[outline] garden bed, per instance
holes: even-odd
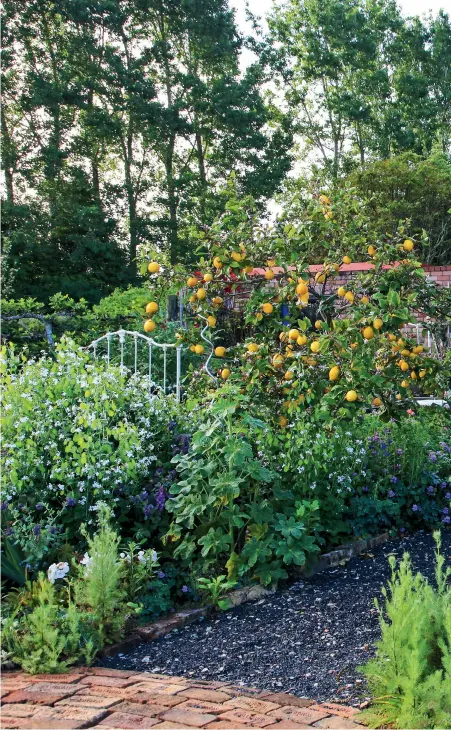
[[[394,540],[348,561],[345,565],[332,568],[296,583],[288,589],[251,604],[246,604],[214,617],[175,631],[151,643],[143,643],[130,651],[104,660],[104,666],[190,676],[213,680],[241,683],[277,692],[290,692],[320,701],[337,701],[358,704],[368,697],[364,680],[357,670],[374,652],[374,642],[379,636],[377,613],[372,599],[381,597],[380,588],[389,576],[388,555],[393,554],[399,559],[406,550],[411,554],[413,568],[432,580],[434,576],[434,548],[432,535],[420,532],[400,540]],[[447,565],[451,565],[451,532],[444,531],[442,541],[442,550]]]

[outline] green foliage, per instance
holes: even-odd
[[[12,659],[26,671],[32,673],[52,673],[63,672],[72,664],[81,659],[89,664],[92,660],[94,651],[94,643],[92,638],[87,638],[88,627],[84,616],[70,599],[69,592],[67,591],[66,605],[62,604],[54,585],[40,572],[36,583],[27,585],[30,595],[29,603],[18,607],[4,622],[4,646]]]
[[[111,511],[105,504],[98,503],[98,521],[99,529],[92,538],[84,527],[82,531],[86,539],[88,550],[83,580],[75,584],[75,596],[77,604],[86,606],[92,615],[92,619],[98,631],[102,644],[120,638],[124,627],[127,608],[124,604],[125,592],[121,584],[124,576],[124,565],[120,559],[118,550],[120,538],[110,525]]]
[[[343,183],[347,188],[350,184],[356,187],[356,192],[368,201],[365,208],[368,229],[383,232],[394,233],[402,220],[409,220],[413,235],[421,236],[422,230],[426,230],[427,238],[421,249],[420,258],[424,263],[440,265],[451,263],[451,216],[449,212],[451,205],[451,165],[447,155],[436,153],[424,159],[410,151],[383,161],[376,161],[353,173]]]
[[[260,435],[265,426],[261,420],[253,416],[250,402],[235,389],[226,390],[211,403],[209,418],[201,424],[194,435],[189,452],[174,457],[180,479],[170,490],[172,498],[166,507],[174,517],[165,539],[176,543],[173,556],[184,564],[190,562],[194,567],[194,573],[217,573],[226,566],[230,580],[246,579],[255,580],[267,585],[287,576],[286,566],[302,566],[318,548],[315,540],[316,514],[319,504],[315,501],[297,501],[295,492],[281,486],[278,474],[265,465],[263,453],[259,451]]]
[[[149,534],[159,523],[159,511],[154,509],[155,497],[152,487],[148,487],[147,498],[139,498],[156,468],[168,463],[172,455],[172,434],[168,426],[178,412],[173,397],[160,398],[149,394],[145,383],[138,378],[129,378],[101,360],[94,361],[65,339],[57,346],[56,357],[28,362],[19,370],[17,359],[4,349],[3,440],[4,499],[9,508],[2,513],[4,527],[11,531],[27,553],[27,561],[34,564],[48,552],[55,540],[64,537],[78,546],[82,540],[79,529],[82,522],[92,525],[92,511],[100,500],[112,503],[122,527],[122,537],[132,536],[134,528],[146,525]]]
[[[436,578],[437,588],[432,587],[421,574],[413,575],[409,555],[405,554],[397,569],[395,557],[389,557],[392,574],[387,589],[383,589],[385,600],[385,610],[377,605],[382,636],[378,643],[376,658],[368,663],[363,669],[375,698],[365,718],[374,728],[388,725],[399,728],[451,728],[451,589],[449,585],[451,569],[444,567],[444,558],[440,553],[440,533],[435,533],[436,547]]]
[[[208,603],[213,606],[225,610],[229,607],[229,601],[221,597],[236,585],[235,581],[229,581],[226,575],[220,575],[211,579],[200,577],[197,582],[199,589],[206,594]]]

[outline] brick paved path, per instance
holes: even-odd
[[[277,694],[220,682],[199,681],[182,677],[99,668],[75,668],[69,674],[31,676],[16,672],[3,674],[1,691],[2,699],[1,728],[30,728],[39,729],[66,728],[70,729],[95,727],[112,729],[183,728],[205,728],[209,730],[232,728],[327,728],[334,729],[363,728],[358,722],[358,711],[350,707],[325,703],[320,704],[288,694]]]

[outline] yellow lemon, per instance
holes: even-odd
[[[372,245],[370,245],[367,250],[369,256],[374,256],[376,252],[376,248]]]
[[[263,318],[263,314],[260,312],[259,311],[256,315],[256,320],[260,322]]]
[[[346,291],[345,287],[341,286],[340,286],[337,291],[337,295],[341,297],[344,297],[346,293]]]
[[[297,345],[301,346],[307,343],[307,338],[305,334],[300,334],[296,341]]]
[[[309,300],[309,293],[308,291],[300,295],[300,299],[301,303],[305,305],[308,304]]]
[[[195,277],[189,277],[187,281],[187,286],[189,287],[193,287],[197,285],[198,281]]]
[[[424,378],[426,375],[426,371],[427,370],[423,369],[419,371],[419,374],[420,378]]]
[[[197,298],[195,294],[194,294],[189,297],[189,302],[191,303],[195,303],[197,300]]]
[[[145,310],[147,314],[155,314],[158,310],[159,308],[157,303],[152,301],[153,302],[149,302],[146,306],[146,310]]]
[[[212,304],[215,306],[220,306],[223,304],[223,300],[221,297],[217,296],[212,299]]]
[[[409,252],[413,250],[414,246],[414,242],[410,239],[406,239],[402,245],[403,249]]]
[[[231,375],[231,371],[227,368],[224,368],[221,372],[221,377],[223,380],[227,380],[230,376]]]
[[[195,346],[196,345],[192,344],[189,349],[190,349],[190,351],[194,353],[195,351]]]
[[[288,336],[290,340],[297,340],[300,334],[299,330],[298,330],[294,328],[289,331]]]
[[[352,304],[353,302],[354,304],[355,297],[354,293],[350,291],[347,291],[344,296],[345,299]]]
[[[200,355],[204,353],[204,346],[200,344],[196,344],[198,345],[195,345],[195,353],[199,355]]]
[[[407,380],[403,380],[401,383],[401,387],[406,388],[410,385],[409,384]]]
[[[281,332],[279,335],[279,340],[282,342],[286,341],[288,338],[288,333],[286,332]]]
[[[160,270],[160,265],[156,262],[150,262],[148,265],[148,272],[153,274],[154,273],[158,273]]]
[[[208,325],[211,327],[215,327],[217,321],[215,317],[211,315],[210,314],[207,318]]]
[[[329,380],[331,381],[335,381],[339,379],[340,375],[340,370],[339,366],[334,366],[330,369],[329,374]]]
[[[150,332],[154,331],[156,327],[156,323],[151,319],[149,319],[145,321],[144,326],[144,331],[146,332]]]
[[[316,283],[321,284],[325,283],[326,279],[326,274],[323,272],[318,272],[315,276],[315,281]]]
[[[368,326],[364,328],[363,327],[362,333],[365,339],[368,340],[372,339],[374,336],[374,332],[372,328],[373,327]]]
[[[232,252],[231,256],[234,261],[239,262],[241,261],[243,257],[241,253],[236,251],[235,251],[233,252]]]
[[[352,263],[352,259],[348,256],[344,256],[342,260],[344,264],[348,265]]]
[[[273,267],[277,264],[276,263],[275,259],[272,258],[267,260],[267,266],[269,267]]]
[[[259,350],[259,345],[255,343],[249,343],[247,347],[249,353],[257,353]]]
[[[320,320],[316,320],[314,324],[315,328],[319,330],[320,329],[322,328],[323,324],[324,323]]]
[[[319,196],[319,200],[321,204],[325,205],[329,205],[330,204],[330,200],[328,196],[323,194]]]
[[[415,371],[411,371],[411,379],[415,380],[416,378],[417,380],[417,375]]]
[[[203,288],[201,288],[197,290],[196,295],[199,300],[204,300],[206,297],[206,290]]]
[[[262,309],[265,314],[271,314],[273,311],[273,306],[271,303],[267,302],[262,305]]]
[[[219,257],[215,257],[213,260],[213,266],[218,269],[222,268],[223,266],[223,264]]]
[[[380,407],[382,405],[382,401],[379,397],[375,397],[372,402],[372,405],[376,407]]]
[[[296,288],[296,293],[299,295],[306,294],[308,291],[308,287],[306,283],[302,280],[299,280],[297,285]]]
[[[264,275],[266,280],[271,280],[273,279],[275,275],[272,269],[266,269]]]
[[[350,390],[346,393],[345,398],[348,402],[354,402],[357,400],[358,396],[357,392],[354,390]]]
[[[416,354],[422,353],[424,349],[423,345],[418,345],[413,348],[412,352]]]
[[[253,266],[246,266],[244,269],[244,273],[248,274],[252,272],[253,270]]]
[[[376,330],[380,330],[383,326],[383,322],[382,319],[378,318],[375,318],[373,322],[373,326]]]
[[[401,394],[398,393],[396,396],[397,401],[398,400],[401,400],[402,397]]]
[[[390,333],[388,336],[389,340],[393,342],[396,341],[396,336],[394,334]]]
[[[215,356],[221,358],[225,356],[226,352],[226,348],[222,346],[217,346],[214,351]]]
[[[283,355],[279,354],[277,354],[273,356],[271,361],[273,366],[277,368],[282,367],[283,363],[284,363],[284,359]]]
[[[401,370],[405,372],[405,371],[409,370],[409,366],[407,362],[404,360],[400,360],[398,364]]]
[[[369,299],[365,294],[361,299],[361,303],[365,305],[369,303]]]
[[[319,341],[315,341],[311,343],[310,348],[312,352],[317,353],[320,349],[320,345]]]
[[[213,274],[211,273],[206,273],[203,278],[205,282],[211,282],[213,279]]]
[[[293,379],[294,377],[294,373],[291,371],[286,371],[284,375],[284,379],[288,381]]]

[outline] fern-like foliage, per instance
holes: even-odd
[[[449,583],[451,568],[444,568],[444,559],[440,551],[440,534],[435,532],[436,550],[436,590],[421,574],[413,575],[409,554],[405,554],[397,568],[395,557],[390,557],[391,576],[387,589],[383,589],[385,604],[384,610],[377,604],[382,637],[378,643],[376,657],[362,668],[375,699],[371,708],[365,715],[365,719],[372,728],[388,724],[397,728],[451,728],[451,587]]]

